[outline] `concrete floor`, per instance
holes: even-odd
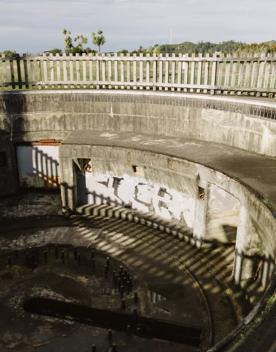
[[[198,249],[180,239],[144,225],[131,223],[127,221],[95,215],[91,212],[90,216],[77,215],[66,218],[59,215],[59,196],[54,194],[36,193],[23,193],[11,198],[2,200],[0,206],[3,215],[1,219],[0,238],[1,255],[12,250],[45,245],[52,243],[62,245],[91,246],[127,265],[139,278],[141,286],[152,292],[156,291],[163,297],[167,297],[166,304],[161,299],[160,306],[149,310],[161,318],[168,317],[168,310],[173,320],[201,324],[205,327],[205,350],[211,338],[216,343],[234,329],[250,308],[243,295],[232,283],[231,276],[233,261],[233,246],[220,246]],[[41,351],[89,351],[95,342],[102,348],[98,351],[106,351],[106,330],[77,324],[54,322],[54,329],[49,327],[49,321],[42,318],[30,318],[29,323],[32,328],[29,333],[33,335],[35,347],[25,343],[25,350],[20,347],[22,352]],[[116,343],[121,346],[117,351],[195,351],[191,347],[132,336],[128,341],[123,333],[116,333]],[[14,296],[27,287],[34,287],[37,282],[41,282],[36,275],[45,275],[46,267],[29,272],[29,282],[18,286],[17,277],[13,283],[15,289],[11,291]],[[69,295],[64,280],[64,267],[55,264],[50,266],[60,270],[54,292],[61,289],[63,296]],[[6,337],[6,345],[0,345],[0,352],[13,349],[7,349],[7,343],[14,343],[20,339],[9,325],[10,332]],[[9,319],[3,319],[3,314],[0,323],[4,327],[7,320],[12,321],[15,316],[11,315]],[[21,320],[17,320],[16,327],[22,329]],[[13,350],[17,351],[19,347],[15,343]],[[71,284],[76,285],[76,276]],[[72,273],[73,267],[66,268]],[[84,286],[82,292],[88,292]],[[52,280],[44,280],[48,284]]]

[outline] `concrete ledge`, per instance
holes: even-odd
[[[17,142],[30,142],[48,138],[63,140],[71,131],[80,130],[120,132],[127,132],[182,137],[215,142],[266,155],[276,156],[276,102],[272,99],[264,99],[215,96],[177,93],[121,91],[72,90],[63,90],[59,91],[32,91],[0,92],[0,128],[8,132],[12,131],[13,140]]]

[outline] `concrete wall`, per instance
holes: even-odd
[[[94,172],[86,172],[83,174],[79,173],[78,178],[81,178],[82,182],[77,182],[77,196],[79,204],[100,204],[105,203],[110,200],[114,203],[125,205],[145,213],[154,214],[163,219],[177,221],[184,226],[192,228],[194,221],[194,211],[195,201],[192,197],[188,195],[170,188],[163,184],[151,182],[142,177],[132,176],[126,174],[120,175],[112,174],[109,172],[104,173]]]
[[[18,171],[19,179],[20,186],[27,187],[34,187],[38,188],[51,187],[57,187],[59,183],[59,147],[57,146],[41,145],[38,144],[34,145],[20,145],[16,146],[17,162]]]
[[[186,199],[195,200],[193,230],[195,240],[199,243],[210,240],[207,229],[214,226],[214,218],[208,218],[208,205],[217,200],[219,205],[223,199],[224,208],[219,211],[226,212],[231,208],[232,212],[231,216],[221,217],[219,221],[220,229],[216,234],[216,240],[223,241],[234,241],[227,230],[237,227],[237,237],[236,244],[237,258],[234,269],[236,282],[252,278],[256,273],[255,259],[263,257],[264,262],[263,267],[264,273],[262,279],[264,286],[271,275],[275,264],[276,252],[275,232],[276,226],[274,217],[265,205],[247,188],[238,182],[223,174],[201,165],[168,156],[143,151],[112,147],[81,145],[62,145],[60,150],[63,191],[63,206],[74,209],[77,200],[76,185],[73,169],[74,160],[81,158],[91,159],[92,168],[97,174],[109,173],[118,177],[134,177],[132,166],[137,165],[144,168],[144,178],[148,184],[162,185],[163,187],[170,188],[177,192],[185,194]],[[204,197],[199,197],[199,189],[204,190]],[[241,257],[243,263],[238,262]],[[210,213],[215,209],[211,207]],[[266,264],[268,268],[264,269]],[[126,162],[118,162],[121,160]]]
[[[267,155],[276,156],[276,109],[273,103],[245,98],[215,97],[183,94],[161,93],[106,91],[57,91],[0,93],[0,128],[7,130],[12,130],[14,140],[36,141],[45,138],[64,139],[70,131],[79,130],[122,131],[128,131],[140,133],[193,138],[203,140],[216,142]]]
[[[223,189],[213,184],[209,184],[208,191],[207,217],[207,221],[206,232],[205,237],[211,240],[218,240],[221,242],[236,242],[236,235],[239,222],[240,205],[240,201],[231,194],[227,192]]]

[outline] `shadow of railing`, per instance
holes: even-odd
[[[98,216],[116,218],[137,223],[151,227],[175,236],[188,242],[194,243],[194,240],[192,236],[192,230],[179,222],[170,220],[166,220],[160,217],[153,213],[146,213],[132,208],[132,205],[129,203],[119,202],[115,200],[110,197],[107,197],[94,191],[95,192],[87,192],[92,198],[94,204],[89,204],[78,207],[76,210],[78,214]]]
[[[44,184],[44,187],[48,188],[57,187],[60,185],[59,182],[59,165],[58,161],[54,159],[46,153],[36,147],[32,147],[32,153],[34,153],[33,168],[33,173],[43,180]]]
[[[249,296],[251,292],[257,289],[262,290],[266,288],[269,282],[273,275],[276,268],[275,261],[272,256],[258,255],[249,255],[236,249],[235,254],[235,263],[238,262],[238,267],[237,272],[236,283],[241,284],[243,288]],[[248,274],[249,277],[245,276]]]

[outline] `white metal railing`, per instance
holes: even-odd
[[[266,55],[259,56],[237,57],[221,55],[190,56],[186,55],[159,55],[147,56],[106,54],[70,55],[45,55],[39,56],[28,56],[8,57],[0,56],[0,85],[1,89],[44,88],[109,88],[171,90],[200,93],[223,94],[229,93],[236,94],[264,95],[265,96],[276,97],[276,56]]]

